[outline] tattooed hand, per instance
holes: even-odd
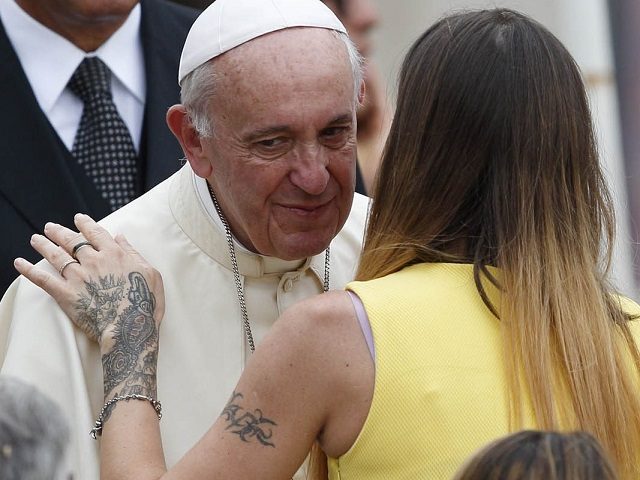
[[[156,397],[156,373],[159,325],[164,311],[164,293],[160,274],[143,259],[123,237],[112,238],[110,234],[86,215],[76,215],[75,222],[80,234],[57,224],[46,224],[44,235],[33,235],[31,244],[59,273],[54,273],[44,264],[33,265],[22,259],[17,259],[15,265],[18,271],[52,296],[73,322],[90,338],[99,342],[102,353],[105,400],[117,395],[138,394]],[[110,415],[107,410],[105,419]]]
[[[53,270],[43,263],[35,266],[23,259],[16,259],[15,266],[18,271],[52,296],[71,320],[90,338],[99,342],[104,355],[103,362],[112,374],[108,380],[110,390],[123,380],[126,373],[135,372],[138,381],[143,379],[148,372],[157,350],[158,329],[164,310],[164,295],[161,276],[128,243],[123,237],[112,238],[110,234],[86,215],[76,215],[75,222],[80,234],[57,224],[48,223],[45,227],[44,235],[34,235],[31,240],[32,246],[53,266]],[[86,241],[90,244],[73,251],[75,247]],[[73,263],[73,253],[78,261]]]

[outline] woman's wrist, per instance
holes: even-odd
[[[102,360],[103,364],[104,394],[105,405],[100,413],[96,426],[101,431],[102,426],[109,418],[121,400],[146,400],[150,402],[160,418],[161,408],[157,396],[157,364],[158,342],[156,333],[155,340],[151,341],[148,347],[136,353],[131,351],[122,351],[117,342],[113,342],[110,350],[103,350]]]
[[[138,352],[127,351],[115,346],[110,350],[104,351],[102,356],[104,389],[105,402],[118,395],[137,394],[156,398],[157,392],[157,366],[158,344],[156,335],[155,341],[145,349]]]

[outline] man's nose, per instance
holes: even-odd
[[[310,195],[321,195],[325,190],[329,181],[330,175],[328,168],[329,161],[327,153],[321,146],[305,147],[295,158],[293,167],[289,175],[291,183]]]

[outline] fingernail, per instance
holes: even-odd
[[[14,260],[14,266],[17,267],[26,266],[27,263],[26,260],[20,257],[19,257]]]
[[[35,242],[39,236],[39,234],[33,234],[30,239],[30,243],[35,243]]]

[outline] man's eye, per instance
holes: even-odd
[[[279,138],[272,138],[259,141],[257,144],[260,147],[271,149],[276,148],[284,144],[286,140],[283,138],[277,137]]]
[[[350,128],[345,126],[341,126],[337,127],[331,127],[327,128],[322,131],[322,137],[324,141],[329,147],[338,148],[343,146],[349,138]]]
[[[273,159],[281,156],[288,152],[291,146],[290,138],[282,136],[283,137],[277,137],[264,139],[254,142],[252,149],[257,156],[267,159]]]
[[[339,135],[347,133],[348,130],[347,127],[331,127],[324,130],[323,131],[323,135],[326,137],[332,137],[339,136]]]

